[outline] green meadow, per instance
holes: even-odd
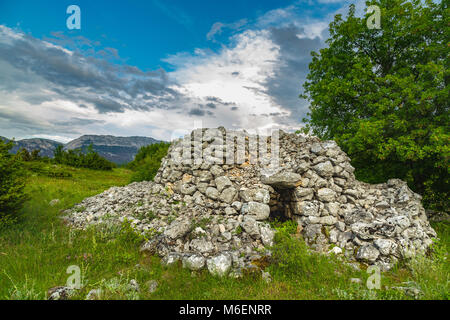
[[[449,299],[449,265],[447,260],[450,241],[450,225],[444,222],[433,225],[439,236],[430,255],[403,262],[391,271],[381,274],[381,289],[367,290],[366,282],[370,274],[363,268],[356,270],[338,258],[309,252],[302,239],[294,235],[295,227],[290,222],[276,224],[278,231],[272,259],[260,262],[259,266],[272,275],[272,281],[267,282],[262,279],[260,272],[249,272],[239,279],[227,277],[222,278],[211,276],[207,271],[193,272],[182,268],[181,264],[168,267],[161,265],[158,257],[141,255],[139,248],[144,239],[125,223],[113,230],[94,228],[82,231],[72,229],[61,221],[62,210],[69,208],[87,197],[100,193],[112,186],[123,186],[130,182],[132,172],[122,168],[115,168],[111,171],[101,171],[60,166],[53,168],[65,173],[52,178],[51,170],[30,170],[26,189],[28,200],[14,222],[4,219],[0,221],[0,299],[47,299],[47,289],[57,286],[64,286],[70,274],[65,273],[70,265],[80,266],[83,287],[76,291],[71,299],[84,299],[91,289],[101,289],[100,299],[415,299],[399,290],[390,287],[412,286],[421,290],[420,299]],[[139,292],[129,289],[130,279],[136,280],[140,287]],[[148,285],[153,279],[159,284],[154,292],[150,292]],[[60,199],[56,206],[49,205],[52,199]],[[352,277],[360,279],[360,283],[351,282]]]

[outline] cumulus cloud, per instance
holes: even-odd
[[[20,31],[0,26],[0,135],[19,138],[39,136],[46,137],[58,137],[60,142],[84,134],[141,135],[170,140],[174,131],[190,130],[199,125],[206,127],[224,126],[230,128],[263,129],[279,127],[288,130],[298,129],[307,111],[308,104],[298,98],[307,74],[311,51],[324,47],[330,14],[321,19],[310,19],[308,13],[297,10],[300,3],[267,12],[254,21],[242,20],[235,22],[214,24],[206,37],[212,40],[221,33],[224,37],[229,31],[228,41],[217,50],[197,49],[191,53],[180,53],[166,57],[164,61],[172,65],[175,71],[167,72],[162,69],[146,72],[135,66],[127,65],[115,48],[101,48],[100,44],[81,37],[68,38],[60,33],[54,33],[48,38],[38,39]],[[192,21],[174,8],[161,5],[161,9],[172,18],[179,17],[188,27]]]

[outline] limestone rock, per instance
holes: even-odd
[[[262,176],[261,178],[261,182],[268,185],[279,188],[293,188],[297,187],[300,183],[302,178],[302,176],[296,173],[292,172],[280,172],[270,176]]]
[[[256,220],[264,220],[268,218],[270,214],[270,207],[266,204],[251,201],[253,202],[244,203],[241,209],[241,213],[244,215],[254,216]]]
[[[207,260],[207,267],[211,274],[219,276],[223,276],[227,274],[230,270],[232,265],[232,260],[230,256],[231,255],[226,254],[222,254],[218,255]]]

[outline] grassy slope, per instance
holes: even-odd
[[[280,237],[279,252],[285,250],[288,254],[279,254],[279,263],[267,267],[275,279],[267,285],[258,274],[248,274],[242,279],[218,278],[210,276],[207,272],[192,273],[180,266],[162,267],[158,258],[142,256],[139,252],[139,244],[142,240],[127,227],[107,232],[92,229],[83,232],[71,230],[58,219],[61,209],[65,209],[87,197],[99,193],[112,186],[124,185],[129,181],[130,172],[124,169],[115,169],[111,172],[103,172],[84,169],[64,168],[73,175],[69,178],[51,178],[36,174],[30,177],[28,188],[31,197],[16,224],[0,228],[0,299],[45,299],[47,288],[65,284],[68,276],[65,271],[69,265],[80,265],[84,279],[84,286],[74,298],[83,299],[92,288],[103,288],[103,298],[108,299],[322,299],[401,299],[409,298],[393,290],[367,290],[364,285],[350,283],[350,278],[361,278],[365,284],[368,275],[363,271],[354,271],[334,259],[316,255],[308,255],[300,241],[287,237]],[[424,261],[382,275],[382,286],[398,285],[403,281],[417,281],[428,299],[448,299],[449,269],[446,259],[450,241],[450,228],[447,223],[436,226],[441,239],[440,250],[433,262]],[[136,279],[142,288],[140,295],[126,289],[130,279]],[[145,287],[148,280],[157,280],[159,284],[157,291],[151,295]],[[60,203],[53,207],[48,204],[53,199],[61,199]]]

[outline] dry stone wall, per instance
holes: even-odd
[[[122,188],[112,188],[99,195],[86,199],[67,213],[66,220],[75,226],[84,227],[90,224],[108,224],[128,219],[138,231],[151,235],[151,239],[143,245],[142,250],[162,257],[164,263],[170,264],[181,260],[184,266],[193,270],[207,268],[215,275],[238,275],[246,268],[255,268],[252,262],[270,253],[269,247],[273,244],[274,231],[267,222],[272,219],[292,219],[298,222],[298,230],[313,250],[343,255],[350,260],[379,265],[384,270],[389,269],[395,261],[427,250],[436,234],[429,224],[419,195],[412,192],[403,181],[394,179],[382,184],[372,185],[356,181],[349,157],[332,141],[321,141],[315,137],[280,132],[268,137],[252,135],[244,131],[228,131],[223,128],[213,129],[199,129],[172,144],[153,182],[134,183]]]

